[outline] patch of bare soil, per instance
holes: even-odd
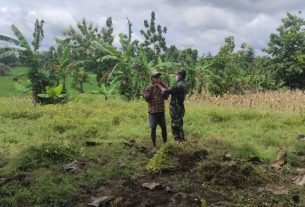
[[[113,205],[128,207],[142,206],[145,207],[161,207],[165,206],[169,207],[198,206],[200,205],[200,199],[192,194],[188,194],[183,192],[176,192],[171,189],[171,187],[160,181],[157,176],[146,174],[141,176],[133,178],[121,179],[123,178],[113,178],[103,182],[102,185],[96,187],[91,194],[91,198],[89,202],[85,203],[80,203],[76,206],[94,206],[93,204],[99,202],[101,199],[103,202],[96,206],[115,206]]]
[[[105,180],[97,185],[91,193],[91,199],[83,202],[83,206],[88,206],[96,201],[104,201],[96,206],[118,206],[131,207],[138,206],[148,207],[152,206],[157,207],[161,206],[170,207],[184,207],[201,206],[203,202],[207,206],[217,207],[236,206],[272,206],[276,207],[285,206],[302,206],[304,194],[302,190],[298,191],[297,185],[293,183],[293,173],[275,170],[267,164],[258,165],[247,162],[223,161],[207,160],[208,153],[204,150],[188,154],[179,155],[179,164],[176,168],[169,172],[162,172],[158,174],[152,174],[144,173],[140,176],[129,178],[113,178]]]

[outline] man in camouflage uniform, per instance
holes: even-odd
[[[186,73],[185,69],[181,68],[176,74],[176,83],[171,88],[167,89],[161,87],[162,92],[166,95],[171,95],[170,107],[171,123],[172,133],[176,141],[184,141],[185,137],[183,129],[183,119],[185,112],[184,102],[186,95],[188,91],[186,82],[185,81]]]
[[[167,87],[160,79],[161,73],[157,72],[154,72],[151,77],[151,81],[149,85],[144,91],[144,99],[148,102],[149,124],[149,125],[151,129],[151,137],[153,145],[152,153],[155,153],[157,151],[156,138],[156,130],[158,124],[161,128],[162,132],[163,143],[167,143],[167,133],[165,115],[165,105],[164,101],[168,96],[166,97],[163,93],[162,95],[161,86],[164,90],[168,88]]]

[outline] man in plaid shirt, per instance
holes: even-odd
[[[151,129],[151,137],[153,145],[152,153],[155,153],[157,151],[156,138],[156,129],[158,124],[161,128],[162,132],[163,143],[166,143],[167,139],[167,133],[165,115],[165,105],[164,100],[168,98],[161,93],[161,88],[157,85],[160,85],[165,88],[167,88],[167,87],[160,79],[161,73],[159,72],[154,72],[151,77],[151,81],[148,87],[147,86],[144,92],[144,97],[148,104],[149,121],[149,125]]]

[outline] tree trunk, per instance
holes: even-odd
[[[62,92],[65,93],[67,93],[66,84],[66,77],[64,77],[63,80],[63,88]]]
[[[32,101],[35,108],[38,102],[38,96],[37,92],[33,91],[32,94]]]
[[[80,93],[84,93],[83,86],[83,82],[80,82]]]

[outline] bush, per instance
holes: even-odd
[[[22,153],[23,155],[21,161],[20,159],[19,169],[23,170],[32,169],[43,167],[48,167],[52,164],[60,163],[61,162],[74,160],[80,153],[79,147],[78,147],[74,145],[65,145],[62,143],[45,143],[39,146],[33,146],[27,149]]]
[[[178,163],[178,158],[177,154],[181,152],[183,150],[182,145],[180,145],[176,143],[165,143],[167,144],[161,146],[160,148],[154,156],[149,162],[147,166],[147,170],[151,172],[156,173],[160,172],[163,170],[171,169],[176,167]]]
[[[0,63],[0,76],[3,76],[7,74],[10,69],[11,68],[2,63]]]

